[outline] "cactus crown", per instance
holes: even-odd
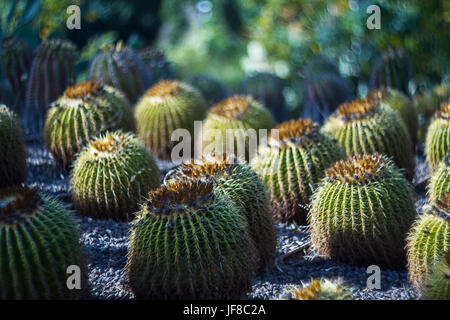
[[[437,117],[439,118],[446,119],[450,119],[450,101],[446,101],[448,102],[443,103],[440,110],[437,113]]]
[[[442,199],[438,199],[433,207],[433,213],[437,216],[441,217],[445,220],[450,222],[450,193],[446,193],[440,198]]]
[[[332,165],[325,173],[329,182],[338,182],[356,184],[370,181],[380,176],[390,162],[389,158],[379,153],[372,154],[357,155],[351,158],[339,161]]]
[[[337,111],[338,116],[342,119],[346,121],[350,121],[369,117],[373,116],[377,111],[378,102],[371,99],[357,99],[350,102],[347,102],[340,105]]]
[[[380,87],[382,88],[374,89],[373,89],[367,93],[366,98],[366,99],[371,100],[382,100],[388,97],[389,93],[388,89],[385,87]]]
[[[27,218],[33,215],[41,200],[35,188],[31,189],[27,187],[20,188],[16,187],[17,188],[7,188],[0,191],[0,224],[11,225],[26,221]]]
[[[89,81],[85,82],[68,87],[64,92],[64,96],[69,99],[80,99],[87,100],[91,97],[101,95],[104,91],[101,82],[94,80]]]
[[[167,185],[163,185],[158,189],[150,191],[147,201],[147,206],[151,212],[167,214],[171,214],[185,211],[186,206],[197,208],[200,203],[204,206],[205,202],[211,203],[214,200],[213,191],[215,185],[214,180],[210,177],[204,177],[206,178],[191,180],[177,180],[172,182]],[[178,205],[185,205],[181,207]]]
[[[130,140],[132,136],[122,133],[120,130],[114,133],[108,133],[100,137],[94,141],[90,143],[90,153],[93,158],[98,158],[111,157],[120,153],[126,146]]]
[[[176,95],[180,88],[180,82],[178,81],[174,81],[164,80],[166,81],[162,81],[157,84],[153,86],[147,91],[145,95],[148,97],[157,97],[172,96]]]
[[[243,96],[236,95],[226,99],[213,107],[210,112],[230,119],[237,118],[247,110],[250,105],[251,98]]]
[[[317,142],[319,135],[319,123],[314,122],[310,119],[299,119],[297,120],[293,120],[287,121],[275,127],[275,129],[279,130],[279,141],[292,141],[296,144],[301,144],[305,139],[311,141]]]

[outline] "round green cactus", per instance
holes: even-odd
[[[82,215],[102,219],[112,219],[118,221],[128,221],[134,217],[134,212],[138,210],[139,203],[150,189],[156,188],[159,184],[159,171],[153,158],[131,133],[118,132],[104,134],[93,140],[89,145],[84,147],[75,161],[70,180],[75,207]]]
[[[249,96],[242,96],[236,95],[221,102],[213,107],[209,112],[204,122],[202,133],[198,138],[202,144],[204,154],[217,152],[222,153],[226,152],[230,154],[234,153],[238,157],[250,160],[256,152],[257,145],[252,145],[250,139],[252,136],[249,130],[255,130],[255,136],[259,141],[260,137],[260,129],[271,129],[275,125],[275,121],[267,108]],[[227,136],[227,130],[233,129],[231,138],[231,142]],[[230,150],[229,145],[234,142],[234,150]]]
[[[431,273],[424,286],[424,291],[421,298],[425,300],[450,300],[450,250],[445,255],[432,269]]]
[[[27,172],[25,145],[21,126],[15,114],[4,105],[0,105],[0,184],[0,188],[18,185],[25,181]]]
[[[448,193],[441,199],[437,200],[435,205],[426,213],[417,218],[409,233],[407,241],[409,278],[417,290],[422,291],[424,284],[432,268],[437,262],[450,248],[450,193]]]
[[[75,221],[71,218],[72,213],[62,204],[58,201],[27,187],[0,189],[0,299],[74,299],[83,298],[87,291],[87,267],[84,253],[79,243],[79,238]],[[81,288],[74,288],[70,290],[67,285],[68,275],[67,270],[69,266],[76,266],[80,268],[81,274]]]
[[[327,136],[323,135],[319,132],[319,125],[311,120],[298,119],[285,122],[275,128],[278,132],[278,138],[270,137],[268,146],[260,147],[258,154],[252,161],[252,166],[262,177],[269,189],[273,213],[277,221],[300,224],[305,224],[308,210],[307,206],[317,183],[322,179],[325,170],[334,162],[344,157],[344,154],[340,147]]]
[[[238,299],[250,289],[251,281],[256,269],[256,250],[248,232],[248,226],[246,220],[237,207],[216,187],[212,177],[199,179],[184,179],[165,185],[154,191],[150,192],[148,200],[144,203],[133,225],[126,269],[130,285],[137,298],[176,299]]]
[[[133,115],[131,109],[123,95],[111,87],[102,85],[97,81],[88,81],[70,87],[66,89],[62,97],[52,104],[48,112],[46,122],[44,128],[44,141],[59,166],[69,169],[76,155],[81,149],[85,145],[93,138],[98,135],[107,131],[117,130],[121,129],[125,131],[133,131],[135,127]]]
[[[105,46],[102,50],[93,60],[90,66],[89,75],[90,79],[99,81],[105,85],[111,86],[121,91],[127,98],[130,103],[134,104],[149,86],[153,83],[153,79],[141,58],[131,48],[124,46],[120,41],[114,46]]]
[[[165,181],[170,181],[182,179],[199,178],[207,176],[212,176],[215,178],[217,185],[225,195],[229,197],[241,210],[247,220],[249,227],[249,231],[258,252],[259,266],[262,268],[272,267],[276,254],[276,249],[277,241],[273,218],[271,213],[269,199],[266,188],[259,176],[250,166],[244,163],[240,163],[236,159],[227,159],[227,155],[213,155],[215,156],[206,157],[203,161],[191,162],[180,166],[166,176]]]
[[[431,203],[433,203],[437,200],[442,198],[445,194],[450,193],[450,149],[449,149],[446,156],[435,169],[431,175],[429,184],[428,189],[428,196]]]
[[[376,153],[369,155],[359,155],[337,162],[327,170],[323,183],[313,195],[309,219],[311,227],[311,238],[314,249],[319,254],[330,258],[335,262],[364,266],[375,264],[385,268],[401,268],[405,266],[405,237],[416,215],[414,204],[413,191],[409,183],[389,158],[380,154]]]
[[[441,108],[436,114],[435,118],[430,123],[426,137],[425,144],[425,152],[426,156],[430,169],[434,169],[439,163],[439,162],[443,160],[447,153],[448,149],[450,149],[450,101],[443,104]]]
[[[411,141],[406,125],[398,113],[385,105],[373,100],[362,99],[358,99],[351,102],[342,104],[334,115],[329,118],[323,127],[323,131],[332,135],[349,156],[374,153],[376,152],[383,153],[392,158],[395,164],[400,168],[405,170],[405,175],[410,181],[413,178],[415,165],[413,155]]]
[[[342,280],[338,279],[334,281],[326,279],[311,279],[311,281],[306,285],[299,286],[287,292],[280,297],[280,300],[352,300],[352,295],[350,289],[343,285]]]
[[[385,88],[371,90],[367,95],[367,99],[373,99],[377,100],[381,103],[387,105],[398,112],[404,121],[408,129],[411,139],[414,147],[417,142],[418,117],[414,106],[409,98],[401,92],[394,89]]]
[[[162,81],[150,88],[140,100],[136,106],[135,113],[138,135],[141,141],[156,157],[167,160],[171,160],[171,154],[172,148],[179,142],[175,141],[171,141],[171,136],[174,131],[178,129],[187,129],[192,136],[194,136],[194,121],[203,119],[206,109],[205,102],[199,91],[184,82],[174,81]]]

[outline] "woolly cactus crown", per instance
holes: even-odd
[[[293,300],[351,300],[352,296],[350,290],[342,284],[342,280],[340,279],[333,281],[326,279],[312,279],[308,284],[301,287],[296,288],[287,293],[287,298]]]
[[[318,123],[314,122],[310,119],[300,119],[296,120],[292,120],[284,122],[278,125],[273,129],[278,130],[278,139],[272,135],[269,142],[272,146],[277,144],[281,147],[286,146],[290,143],[292,143],[296,145],[300,145],[308,141],[316,144],[320,140],[319,125]]]

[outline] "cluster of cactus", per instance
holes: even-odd
[[[84,147],[75,160],[70,179],[75,208],[84,216],[102,219],[112,219],[118,221],[130,221],[134,213],[139,209],[139,203],[150,190],[159,186],[160,181],[158,168],[154,159],[139,143],[131,133],[124,133],[118,131],[101,135],[92,141],[88,146]]]
[[[447,252],[442,259],[440,259],[432,269],[430,274],[424,286],[424,290],[422,294],[421,298],[425,300],[450,300],[450,251]]]
[[[296,287],[282,295],[279,299],[282,300],[352,300],[352,295],[350,289],[343,285],[342,280],[338,279],[334,281],[326,279],[311,279],[308,284]]]
[[[148,200],[142,204],[141,209],[133,223],[126,269],[130,285],[137,298],[176,299],[238,299],[247,292],[256,269],[256,250],[250,237],[246,220],[232,201],[217,188],[212,177],[205,177],[201,179],[184,179],[175,181],[149,193]]]
[[[226,152],[248,160],[252,158],[257,150],[257,142],[261,137],[259,129],[271,129],[275,125],[275,121],[269,111],[261,104],[249,96],[245,96],[235,95],[215,105],[209,112],[204,122],[202,133],[200,137],[203,148],[203,154],[214,153],[222,153]],[[230,136],[226,131],[231,129],[233,136]],[[252,129],[256,136],[252,136]],[[232,151],[230,145],[234,147]],[[230,138],[234,141],[229,142]]]
[[[432,268],[444,255],[450,248],[450,193],[447,193],[443,198],[439,199],[428,212],[418,217],[410,230],[407,241],[408,263],[409,278],[417,290],[422,291],[425,283]]]
[[[206,102],[207,107],[209,108],[214,105],[223,100],[228,96],[227,90],[220,80],[212,76],[208,75],[199,75],[191,77],[186,81],[201,92]]]
[[[0,184],[0,188],[18,185],[25,181],[27,172],[26,157],[26,153],[22,130],[20,123],[14,112],[10,110],[4,105],[0,105]]]
[[[151,75],[145,64],[139,56],[131,48],[124,46],[122,42],[118,42],[115,46],[105,46],[97,55],[93,60],[90,66],[89,75],[90,79],[99,81],[105,85],[111,86],[121,91],[127,98],[130,104],[134,104],[144,92],[153,82]]]
[[[0,299],[76,299],[83,298],[87,291],[87,267],[83,250],[79,243],[79,237],[75,221],[71,217],[72,213],[61,203],[56,200],[27,187],[0,189]],[[80,288],[69,289],[67,283],[68,277],[67,268],[74,265],[81,269]]]
[[[256,72],[251,74],[243,81],[242,86],[243,93],[251,96],[261,103],[271,112],[275,119],[279,122],[285,121],[288,117],[288,111],[283,92],[284,88],[284,84],[282,79],[271,73],[265,72]]]
[[[397,269],[405,266],[404,242],[408,231],[416,215],[414,204],[413,190],[408,182],[389,158],[383,155],[376,153],[369,155],[359,155],[337,162],[328,169],[322,184],[313,194],[309,220],[311,227],[311,238],[314,249],[318,254],[326,256],[339,263],[345,263],[364,266],[375,264],[381,267]]]
[[[153,80],[156,83],[161,81],[175,78],[174,71],[171,62],[167,61],[166,57],[162,51],[158,49],[154,48],[147,48],[138,52],[139,57],[140,57],[148,69]]]
[[[75,46],[68,41],[56,39],[57,40],[44,40],[39,46],[33,60],[28,79],[26,88],[24,109],[22,113],[25,131],[26,136],[41,136],[46,113],[51,102],[55,101],[63,92],[68,86],[74,84],[75,70],[75,64],[78,56]]]
[[[264,268],[272,266],[275,258],[277,241],[273,218],[271,213],[269,200],[265,186],[256,172],[252,170],[250,166],[244,163],[239,163],[237,158],[228,157],[225,154],[221,155],[211,155],[203,160],[184,164],[169,173],[164,180],[168,182],[183,179],[196,179],[208,176],[214,176],[218,188],[238,206],[248,222],[250,235],[253,240],[258,253],[259,267]]]
[[[449,149],[446,156],[434,170],[431,175],[429,184],[428,189],[428,197],[430,202],[434,204],[436,200],[443,198],[446,194],[450,193],[450,149]]]
[[[204,100],[200,92],[184,82],[176,81],[162,81],[150,88],[139,101],[136,106],[135,114],[138,136],[141,141],[156,157],[167,160],[171,159],[171,153],[173,148],[178,142],[171,140],[172,133],[178,129],[183,129],[188,130],[192,137],[194,136],[194,121],[203,119],[206,109]],[[191,140],[193,145],[194,139]]]
[[[305,224],[308,210],[307,205],[316,186],[321,180],[325,170],[334,162],[344,157],[344,153],[332,139],[320,133],[318,124],[309,119],[301,119],[285,122],[274,128],[278,131],[278,137],[271,137],[267,146],[261,146],[258,151],[258,155],[252,160],[252,166],[262,177],[269,189],[274,216],[278,221],[299,224]]]
[[[412,76],[412,70],[410,60],[408,54],[401,49],[389,48],[384,52],[383,52],[375,63],[371,76],[369,86],[372,89],[383,87],[386,87],[398,90],[409,96],[409,87],[408,89],[409,82]]]
[[[447,153],[448,149],[450,149],[450,101],[443,103],[441,108],[436,114],[435,118],[430,122],[427,133],[425,143],[425,152],[428,164],[431,169],[435,167],[443,160]]]
[[[91,80],[70,87],[65,90],[63,95],[55,102],[51,106],[48,112],[44,128],[44,140],[47,147],[53,155],[57,164],[68,170],[76,155],[91,139],[104,132],[116,130],[133,131],[135,127],[134,124],[134,118],[131,109],[122,93],[111,87],[102,85],[100,82]]]
[[[377,152],[382,153],[392,158],[395,164],[400,168],[405,170],[405,175],[410,181],[413,178],[415,165],[412,144],[406,125],[398,113],[391,108],[375,100],[361,99],[356,99],[354,101],[342,104],[338,109],[336,113],[329,118],[323,127],[323,131],[330,134],[334,137],[349,156],[365,154],[369,154]]]
[[[394,89],[388,88],[372,89],[367,95],[366,99],[372,99],[377,100],[381,103],[386,105],[397,111],[400,115],[405,123],[408,129],[411,139],[413,146],[417,143],[418,119],[417,114],[415,108],[410,99],[406,95],[401,92]]]

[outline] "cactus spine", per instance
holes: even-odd
[[[414,161],[410,136],[404,122],[397,112],[377,101],[364,99],[358,99],[351,102],[342,104],[334,115],[329,118],[323,127],[323,131],[329,133],[334,137],[349,156],[365,154],[369,154],[377,152],[382,153],[392,158],[395,164],[400,168],[405,170],[405,176],[411,181],[414,175]]]
[[[425,145],[425,152],[428,163],[431,169],[437,166],[441,160],[443,160],[447,153],[448,149],[450,149],[450,101],[443,104],[441,108],[436,114],[435,118],[431,122],[426,136]]]
[[[343,151],[328,137],[319,133],[319,125],[309,120],[300,119],[286,122],[274,128],[278,130],[278,138],[271,137],[268,147],[264,146],[260,148],[258,156],[253,159],[252,166],[262,177],[269,189],[274,216],[278,221],[299,224],[305,224],[309,201],[317,183],[319,183],[324,174],[325,169],[329,167],[332,163],[344,157]]]
[[[176,299],[238,299],[249,290],[256,266],[255,248],[247,231],[248,227],[244,217],[230,200],[216,188],[211,178],[180,180],[150,192],[148,200],[144,203],[133,225],[126,269],[131,287],[137,298]]]
[[[405,266],[404,240],[416,214],[414,205],[413,192],[408,182],[388,157],[377,153],[370,155],[360,155],[337,162],[327,170],[323,183],[313,195],[309,219],[311,227],[311,238],[313,246],[317,253],[328,257],[337,262],[365,266],[373,264],[388,268],[400,268]]]
[[[424,291],[421,298],[425,300],[450,300],[450,250],[445,255],[432,269],[432,271],[424,287]]]
[[[445,158],[439,164],[431,175],[429,184],[428,188],[428,192],[429,202],[433,203],[442,198],[447,194],[450,193],[450,149],[449,149]]]
[[[171,135],[177,129],[187,129],[193,137],[194,135],[194,121],[203,119],[206,108],[203,98],[199,92],[188,84],[177,81],[162,81],[148,90],[138,103],[135,110],[135,115],[139,140],[157,157],[167,160],[171,159],[171,154],[172,148],[179,142],[171,141]]]
[[[102,85],[97,81],[88,81],[70,87],[66,89],[62,97],[52,104],[48,113],[44,129],[44,140],[47,147],[49,149],[58,165],[68,169],[72,163],[76,155],[81,149],[85,145],[93,138],[98,135],[107,131],[117,130],[134,131],[134,120],[131,109],[123,95],[111,87]]]
[[[349,288],[343,285],[342,280],[340,279],[334,281],[326,279],[311,279],[307,285],[299,286],[293,289],[284,294],[280,299],[283,300],[352,300],[352,296]]]
[[[15,114],[4,105],[0,105],[0,184],[0,188],[18,185],[25,181],[27,172],[26,159],[26,153],[22,130],[20,123]]]
[[[150,189],[155,188],[159,185],[159,171],[153,158],[138,142],[132,134],[119,131],[104,134],[95,139],[81,151],[74,164],[70,179],[75,208],[83,215],[101,219],[112,219],[118,221],[129,221],[137,209],[140,202]]]
[[[86,292],[87,286],[87,268],[83,252],[80,246],[76,225],[71,216],[71,212],[58,201],[27,187],[2,189],[0,195],[0,299],[73,299],[82,298]],[[67,267],[74,264],[81,268],[81,289],[69,290],[67,286]]]

